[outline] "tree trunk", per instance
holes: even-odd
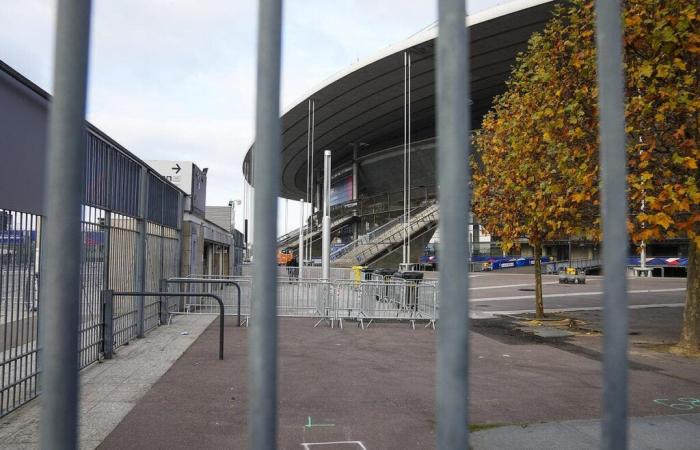
[[[544,318],[544,311],[542,289],[542,274],[541,257],[542,251],[541,242],[537,241],[534,244],[535,274],[535,291],[536,313],[536,318]]]
[[[700,351],[700,271],[700,259],[698,253],[698,244],[695,239],[690,239],[687,272],[687,286],[686,303],[684,311],[682,329],[678,347],[687,352],[696,352]]]

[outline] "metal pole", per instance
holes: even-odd
[[[403,152],[403,212],[402,255],[402,263],[406,264],[406,222],[407,213],[406,194],[406,180],[407,152],[407,52],[404,52],[404,124],[403,122],[404,127],[403,131],[404,135]]]
[[[465,259],[470,254],[466,226],[468,222],[467,206],[470,202],[469,171],[468,161],[470,149],[469,134],[470,116],[468,108],[468,76],[469,70],[467,29],[465,25],[465,0],[439,0],[438,12],[437,75],[437,102],[438,174],[440,205],[440,275],[441,321],[438,333],[437,366],[437,449],[468,449],[468,316],[469,286]]]
[[[323,192],[324,196],[323,207],[322,230],[322,263],[323,281],[330,281],[330,240],[331,230],[330,207],[331,164],[331,150],[324,150],[324,188]]]
[[[40,313],[41,342],[42,393],[40,427],[40,448],[45,449],[72,449],[78,447],[78,417],[79,395],[78,371],[79,361],[79,322],[81,239],[81,204],[84,180],[85,146],[85,112],[91,2],[87,0],[60,0],[58,4],[54,61],[54,95],[50,109],[48,135],[46,201],[46,223],[42,224],[43,242]]]
[[[314,164],[314,149],[315,127],[315,100],[312,100],[311,105],[311,176],[310,195],[311,193],[310,201],[308,205],[310,209],[309,218],[310,216],[310,223],[308,235],[308,243],[307,248],[308,258],[309,262],[313,260],[313,233],[314,227],[313,222],[315,214],[313,198],[314,192],[314,174],[313,170]]]
[[[182,275],[182,261],[183,233],[183,202],[184,200],[182,192],[178,192],[177,211],[177,225],[176,262],[177,266],[176,271],[177,276]]]
[[[103,315],[104,319],[103,328],[103,353],[105,359],[112,359],[113,355],[114,346],[113,327],[114,323],[113,304],[113,290],[103,290]]]
[[[408,98],[406,104],[406,108],[408,111],[406,125],[407,130],[406,135],[406,145],[408,156],[408,160],[407,164],[408,169],[406,173],[407,182],[406,199],[406,223],[409,231],[406,234],[406,262],[411,263],[411,53],[408,51]]]
[[[604,308],[603,321],[603,392],[602,449],[627,449],[627,344],[628,322],[626,274],[628,240],[626,217],[628,209],[626,195],[626,164],[624,120],[624,87],[621,12],[619,0],[597,0],[595,8],[596,16],[596,33],[600,116],[599,123],[601,173],[600,190],[602,194],[603,254],[603,304]]]
[[[303,227],[304,223],[304,213],[305,203],[303,199],[300,199],[300,225],[299,229],[298,250],[298,276],[299,280],[302,280],[304,263],[304,231]]]
[[[139,219],[137,220],[138,236],[136,243],[136,288],[141,291],[146,291],[147,230],[148,199],[149,181],[149,174],[146,168],[142,166],[140,174],[139,205]],[[137,337],[141,338],[144,337],[144,297],[136,297],[137,315]]]
[[[276,313],[277,297],[276,250],[277,198],[279,194],[281,140],[281,128],[279,116],[279,103],[282,7],[281,0],[264,0],[259,3],[257,70],[256,124],[254,179],[256,183],[254,194],[254,213],[255,259],[253,271],[253,285],[252,320],[249,342],[249,406],[248,429],[250,450],[273,449],[277,447],[277,320]]]

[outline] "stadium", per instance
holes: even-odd
[[[334,267],[349,267],[357,264],[378,267],[395,267],[402,262],[434,267],[438,214],[435,152],[436,148],[435,49],[437,29],[433,26],[351,66],[316,87],[282,115],[281,196],[292,201],[301,199],[314,205],[304,233],[306,242],[304,259],[310,264],[318,263],[321,253],[321,220],[324,150],[331,150],[331,261]],[[471,129],[479,129],[483,115],[491,108],[494,97],[504,92],[509,75],[519,52],[525,50],[532,34],[543,29],[558,2],[549,0],[522,0],[507,3],[468,17],[466,21],[470,31]],[[566,240],[545,243],[542,254],[557,260],[592,260],[590,270],[599,267],[597,244],[572,237]],[[472,248],[473,268],[479,269],[483,260],[493,257],[505,257],[495,237],[488,236],[473,217],[468,226]],[[278,239],[279,250],[290,254],[298,248],[299,230],[294,230]],[[649,248],[650,256],[679,256],[677,246],[666,244]],[[252,186],[252,145],[243,162],[243,175]],[[524,239],[520,250],[512,257],[533,255]]]
[[[349,266],[354,264],[396,266],[403,258],[405,236],[410,236],[410,262],[417,262],[436,231],[438,215],[435,156],[436,143],[435,54],[437,27],[431,27],[347,68],[308,93],[282,115],[281,196],[288,199],[311,201],[315,212],[320,211],[323,176],[323,151],[332,150],[331,181],[332,261],[335,266]],[[556,1],[526,0],[508,3],[468,17],[467,24],[470,30],[471,128],[478,128],[494,97],[504,91],[507,78],[518,53],[524,50],[531,35],[542,29],[551,15]],[[474,222],[470,227],[475,254],[489,254],[501,251],[486,240]],[[321,253],[319,217],[314,213],[310,232],[312,255],[305,258],[316,259]],[[279,239],[280,250],[296,248],[299,231],[295,230]],[[243,174],[252,186],[252,146],[243,162]]]

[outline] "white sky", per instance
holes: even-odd
[[[242,161],[253,139],[254,122],[255,60],[257,2],[253,0],[93,0],[88,102],[88,120],[142,159],[192,160],[201,168],[208,167],[207,205],[226,205],[230,199],[243,199]],[[286,108],[323,80],[353,63],[432,24],[436,19],[436,0],[286,0],[284,4],[282,87],[282,109]],[[0,0],[0,59],[51,93],[56,0]],[[506,0],[476,0],[469,2],[469,12],[474,13],[501,3]],[[289,204],[289,228],[298,227],[299,213],[295,201]],[[284,202],[280,202],[279,234],[284,233]],[[237,211],[239,229],[243,213]]]

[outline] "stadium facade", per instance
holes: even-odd
[[[403,259],[403,242],[409,235],[410,261],[416,262],[433,235],[437,225],[436,147],[435,50],[437,30],[435,26],[387,48],[370,58],[352,65],[315,88],[282,115],[281,194],[286,199],[311,201],[315,212],[321,211],[323,172],[323,151],[332,151],[331,199],[333,232],[333,263],[338,266],[361,264],[393,266]],[[494,97],[502,93],[518,53],[524,51],[532,34],[543,29],[558,1],[546,0],[517,0],[468,17],[465,22],[470,31],[471,129],[478,128],[485,113],[491,108]],[[543,253],[559,259],[594,258],[599,250],[590,243],[568,240],[548,243]],[[469,226],[474,254],[501,256],[501,250],[475,222]],[[307,235],[311,235],[313,259],[321,255],[319,216],[313,215]],[[279,239],[279,249],[296,249],[298,234],[296,230]],[[252,185],[253,144],[245,157],[243,171],[246,180]],[[524,244],[522,251],[527,255],[530,249]]]

